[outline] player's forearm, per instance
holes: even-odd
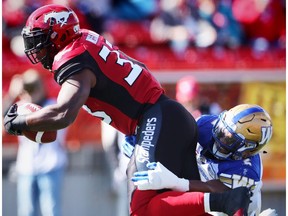
[[[221,192],[231,189],[227,187],[223,184],[223,183],[218,180],[212,180],[205,182],[203,182],[199,180],[190,180],[189,183],[189,191],[194,192],[196,191],[201,192]]]
[[[75,112],[74,114],[70,111],[68,111],[64,109],[60,109],[55,106],[52,105],[44,108],[38,111],[26,116],[26,119],[27,129],[33,131],[49,131],[58,130],[66,127],[70,125],[75,119],[77,115]]]
[[[214,180],[203,182],[200,180],[189,180],[182,178],[178,177],[159,162],[152,162],[147,165],[149,169],[148,171],[135,172],[131,180],[134,182],[135,186],[137,186],[139,190],[159,190],[165,188],[184,192],[189,191],[194,192],[198,191],[199,192],[220,192],[225,191],[230,189],[223,184],[223,183],[218,180]]]

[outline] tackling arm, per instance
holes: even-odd
[[[225,191],[230,190],[230,188],[226,186],[219,180],[210,180],[206,182],[203,182],[199,180],[189,180],[189,191],[194,192],[221,192]]]
[[[178,177],[159,162],[154,162],[147,165],[150,170],[146,171],[136,172],[132,178],[134,185],[138,187],[139,190],[158,190],[166,188],[166,189],[170,189],[183,192],[187,191],[208,192],[222,192],[231,189],[227,187],[222,183],[218,180],[212,180],[205,182],[198,180],[189,180]]]

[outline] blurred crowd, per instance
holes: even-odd
[[[72,8],[78,16],[80,21],[80,27],[90,29],[103,35],[113,44],[124,47],[140,49],[145,46],[152,47],[169,47],[179,59],[188,48],[195,48],[199,50],[203,48],[213,48],[220,55],[222,50],[234,50],[240,48],[249,48],[257,55],[272,49],[286,50],[286,0],[280,0],[84,0],[2,0],[2,27],[3,71],[3,89],[8,89],[9,83],[4,81],[10,80],[13,73],[22,73],[19,69],[24,70],[24,64],[18,60],[27,61],[24,51],[21,32],[29,15],[40,6],[53,3],[66,5]],[[198,82],[192,77],[185,77],[176,84],[176,99],[186,107],[192,113],[195,118],[202,114],[217,114],[223,109],[219,104],[207,102],[208,98],[200,98]],[[117,203],[118,215],[126,215],[125,202],[128,201],[122,198],[126,195],[126,188],[121,185],[125,182],[125,175],[120,175],[122,166],[126,162],[118,155],[113,155],[117,160],[111,165],[112,177],[117,175],[118,179],[113,179],[114,186],[119,191],[115,191],[120,198]],[[102,140],[103,147],[109,158],[109,149],[113,145],[119,145],[124,138],[115,132],[115,139],[105,146],[105,142],[109,141]],[[10,56],[6,57],[4,53],[12,53],[20,58],[11,63],[7,64]],[[49,84],[49,94],[54,95],[52,87],[58,88],[54,82]],[[11,69],[15,61],[18,65],[15,69]],[[111,133],[106,133],[112,138]],[[146,55],[142,52],[142,56]]]
[[[25,23],[24,22],[31,12],[42,5],[53,3],[57,3],[70,6],[77,14],[80,20],[81,28],[88,28],[106,36],[112,42],[118,45],[124,45],[130,47],[134,47],[144,45],[168,45],[175,53],[180,55],[188,47],[197,47],[202,48],[211,47],[231,49],[248,46],[252,48],[256,51],[264,51],[273,48],[285,49],[286,43],[286,2],[283,0],[88,0],[84,1],[78,0],[41,0],[37,1],[27,0],[2,0],[3,11],[3,50],[15,47],[17,51],[17,40]]]

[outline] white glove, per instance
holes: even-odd
[[[135,186],[137,186],[139,190],[151,190],[170,189],[183,192],[189,191],[189,180],[183,179],[184,178],[179,178],[173,173],[165,167],[159,162],[151,162],[153,163],[148,163],[147,166],[150,170],[146,171],[143,171],[135,172],[131,180],[133,181]]]
[[[261,212],[259,216],[278,216],[278,215],[275,209],[274,209],[269,208]]]

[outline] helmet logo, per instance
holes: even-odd
[[[263,144],[267,143],[270,139],[272,135],[272,127],[262,127],[261,130],[262,134],[261,141],[260,140],[259,144]]]
[[[60,27],[61,27],[65,24],[66,26],[67,22],[67,21],[69,17],[72,12],[69,12],[64,11],[60,12],[51,12],[47,14],[46,13],[44,17],[44,21],[46,24],[48,20],[52,18],[55,19],[56,23],[57,24],[61,24]]]

